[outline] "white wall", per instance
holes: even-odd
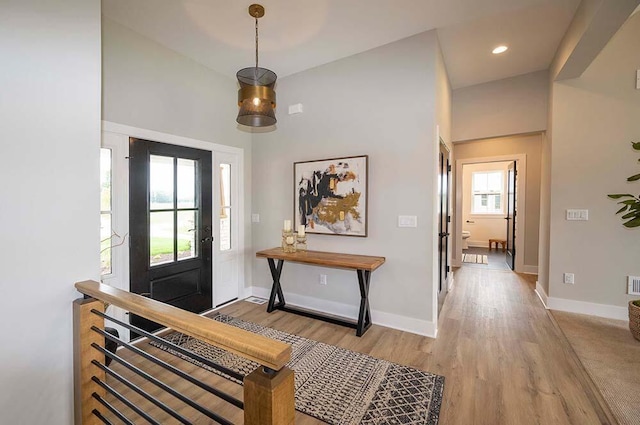
[[[462,141],[545,131],[547,126],[548,88],[549,84],[547,71],[546,70],[458,89],[453,91],[453,124],[452,137],[453,141]]]
[[[254,135],[253,188],[253,212],[260,214],[261,222],[253,225],[254,249],[259,250],[279,245],[282,220],[293,216],[293,191],[292,172],[293,162],[365,154],[369,155],[369,234],[367,238],[309,235],[308,249],[386,256],[387,261],[372,277],[370,297],[372,310],[410,319],[423,332],[431,331],[433,315],[432,303],[434,243],[435,149],[436,36],[434,31],[412,37],[282,79],[278,85],[278,131]],[[325,303],[345,303],[352,314],[356,315],[359,296],[355,272],[285,264],[282,280],[285,293],[307,296]],[[253,284],[261,289],[270,287],[271,281],[266,260],[254,260]],[[396,227],[399,214],[418,216],[418,229]],[[296,103],[304,104],[304,114],[287,115],[287,106]],[[317,284],[319,273],[328,274],[327,287]]]
[[[245,164],[244,171],[245,209],[244,213],[245,273],[246,282],[251,282],[251,184],[251,133],[244,131],[237,126],[235,119],[237,115],[237,82],[218,73],[143,36],[107,18],[103,18],[103,119],[107,121],[218,144],[237,147],[244,150]]]
[[[38,1],[16,0],[3,2],[0,17],[0,53],[3,59],[0,74],[1,159],[0,184],[0,239],[2,243],[2,267],[0,307],[0,332],[6,337],[0,349],[0,420],[3,424],[69,424],[73,422],[72,300],[79,297],[73,286],[76,281],[99,278],[99,157],[100,135],[100,0],[64,0]]]
[[[635,89],[636,70],[640,68],[640,15],[635,14],[620,30],[580,78],[553,83],[553,135],[551,173],[549,296],[555,299],[601,304],[617,307],[619,316],[624,317],[624,308],[630,297],[626,295],[625,275],[640,274],[640,230],[623,228],[619,216],[613,216],[618,207],[606,194],[621,192],[639,193],[638,183],[626,183],[626,177],[638,171],[638,156],[631,148],[629,142],[640,138],[640,90]],[[589,222],[570,222],[565,220],[565,211],[568,207],[589,209]],[[561,283],[563,272],[575,272],[575,285],[566,285]]]
[[[470,164],[463,165],[463,177],[462,230],[472,233],[468,241],[469,246],[488,247],[488,238],[499,239],[506,239],[506,222],[503,218],[506,216],[507,168],[510,162],[494,162],[490,163]],[[472,204],[472,174],[475,172],[486,172],[488,171],[502,171],[504,174],[504,188],[505,198],[503,199],[505,212],[500,214],[483,216],[478,214],[472,214],[471,210]]]

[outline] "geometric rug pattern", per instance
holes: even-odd
[[[219,314],[211,319],[293,345],[291,361],[286,365],[295,371],[295,400],[296,410],[333,425],[372,425],[395,424],[437,425],[444,385],[444,377],[413,368],[374,358],[367,355],[294,335],[225,315]],[[172,332],[162,338],[245,376],[257,368],[259,364],[177,332]],[[166,345],[152,341],[151,344],[221,376],[242,384],[229,376],[181,354]]]
[[[477,254],[468,254],[464,253],[462,258],[462,262],[465,263],[484,264],[488,264],[488,257],[487,255]]]

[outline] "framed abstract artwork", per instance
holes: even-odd
[[[368,155],[299,162],[294,162],[294,205],[295,229],[304,224],[306,233],[363,237],[367,237],[368,163]]]

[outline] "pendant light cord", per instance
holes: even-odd
[[[256,50],[255,54],[256,60],[256,70],[258,67],[258,18],[256,15],[255,20],[255,27],[256,33],[255,40]]]

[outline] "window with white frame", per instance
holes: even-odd
[[[481,172],[472,172],[472,203],[471,214],[504,214],[504,200],[505,196],[504,189],[504,179],[505,181],[504,171],[485,171]]]

